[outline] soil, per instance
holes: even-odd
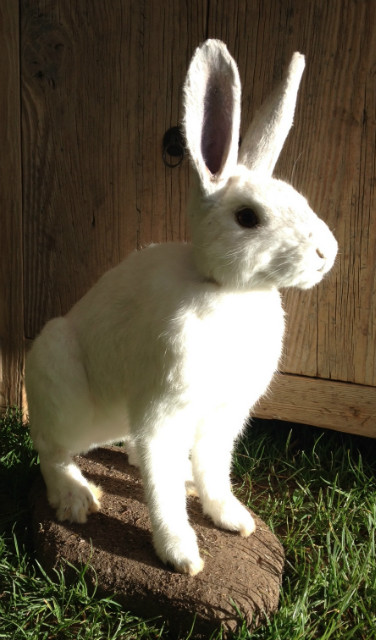
[[[183,637],[190,631],[195,620],[191,638],[208,638],[213,631],[221,627],[226,638],[246,621],[249,630],[255,627],[277,610],[284,558],[282,546],[265,524],[255,514],[256,530],[247,540],[235,534],[218,529],[204,516],[198,499],[192,496],[187,499],[190,520],[197,534],[200,550],[205,562],[204,570],[194,577],[179,574],[162,564],[157,557],[152,546],[150,521],[144,499],[142,480],[137,469],[129,465],[126,453],[122,448],[104,447],[77,458],[79,466],[89,480],[101,486],[103,493],[100,512],[90,516],[86,524],[57,523],[53,510],[48,506],[43,479],[39,477],[31,492],[34,541],[38,559],[48,573],[63,565],[68,580],[70,575],[69,563],[75,566],[89,562],[91,566],[85,575],[89,585],[97,582],[99,595],[110,596],[120,602],[126,610],[147,619],[155,618],[168,629],[173,638]]]

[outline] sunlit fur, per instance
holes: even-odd
[[[237,68],[223,43],[210,40],[197,50],[188,73],[184,91],[186,139],[197,178],[188,209],[192,232],[192,244],[174,243],[152,246],[132,254],[117,267],[107,272],[66,316],[49,321],[27,355],[26,382],[33,441],[37,449],[49,499],[59,519],[82,522],[100,507],[100,490],[82,476],[72,457],[98,445],[124,439],[128,444],[131,463],[140,465],[152,525],[154,546],[159,557],[179,571],[194,575],[204,567],[194,531],[187,518],[185,481],[198,493],[204,511],[218,526],[249,536],[255,527],[251,514],[232,494],[230,480],[232,447],[251,409],[268,388],[283,349],[284,319],[278,288],[289,286],[309,287],[320,281],[335,260],[336,242],[326,225],[311,211],[305,199],[285,183],[272,179],[272,169],[290,125],[304,60],[300,54],[294,54],[286,79],[265,110],[258,113],[257,124],[247,137],[257,150],[242,148],[242,157],[252,168],[236,164],[239,131],[240,85]],[[207,136],[204,119],[212,115],[203,109],[207,81],[219,88],[211,93],[210,108],[216,122],[215,109],[227,109],[217,121],[225,125],[225,140],[220,140],[211,166],[222,166],[219,174],[211,176],[200,153],[205,131],[205,152],[210,157],[213,122]],[[235,217],[237,209],[252,206],[259,218],[259,225],[250,229],[240,227]],[[224,156],[218,165],[218,148],[224,150]],[[203,76],[197,81],[197,70]]]
[[[199,184],[192,196],[190,210],[195,258],[199,269],[208,277],[225,286],[246,290],[280,288],[293,286],[305,289],[317,284],[333,265],[337,250],[337,243],[327,226],[312,210],[303,196],[285,182],[251,171],[239,164],[233,171],[233,175],[223,187],[213,195],[203,196]],[[250,229],[240,227],[235,218],[236,211],[247,206],[255,210],[261,220],[258,227]]]

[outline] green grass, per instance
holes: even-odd
[[[375,545],[376,511],[376,441],[301,426],[259,421],[248,429],[238,448],[234,469],[238,494],[263,518],[283,543],[286,559],[279,610],[264,626],[250,634],[244,627],[236,639],[281,640],[376,640],[376,560]],[[115,602],[88,592],[85,581],[85,568],[77,568],[73,584],[66,585],[63,572],[56,573],[54,581],[46,576],[34,557],[30,539],[30,528],[27,492],[37,471],[37,460],[26,428],[22,426],[19,414],[13,411],[0,421],[0,639],[58,640],[73,639],[97,640],[165,639],[168,635],[153,621],[143,621],[126,612]]]

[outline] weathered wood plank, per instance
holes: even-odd
[[[19,70],[19,14],[18,3],[11,0],[3,0],[0,4],[0,123],[0,176],[1,225],[0,240],[0,408],[15,404],[21,405],[22,396],[23,350],[22,236],[22,205],[20,113]]]
[[[138,219],[134,179],[137,160],[135,149],[137,132],[130,122],[137,102],[136,71],[136,57],[130,53],[138,36],[138,13],[124,15],[120,3],[102,3],[33,2],[22,4],[22,52],[23,158],[25,221],[25,314],[26,336],[33,337],[49,317],[65,312],[101,272],[120,259],[121,249],[120,237],[126,236],[126,249],[136,245]],[[124,92],[121,73],[126,79],[131,99],[123,102]],[[123,204],[127,202],[127,216]]]
[[[165,130],[178,122],[182,83],[188,58],[196,43],[204,38],[206,2],[187,2],[172,0],[162,3],[115,0],[111,3],[84,1],[74,3],[65,1],[47,2],[41,0],[22,4],[22,41],[23,61],[22,82],[25,213],[25,294],[26,336],[33,337],[48,318],[65,312],[105,270],[117,263],[133,249],[154,241],[186,238],[186,225],[184,213],[187,187],[187,166],[174,171],[165,167],[162,161],[161,144]]]
[[[268,394],[253,411],[253,415],[262,418],[283,420],[311,425],[376,438],[376,388],[318,379],[308,378],[286,374],[281,374],[275,378]]]

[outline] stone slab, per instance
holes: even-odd
[[[282,546],[266,525],[255,514],[256,530],[247,540],[236,534],[218,529],[204,516],[198,498],[188,497],[188,510],[191,522],[197,534],[200,549],[205,562],[204,570],[194,577],[178,574],[162,564],[156,556],[152,546],[150,521],[144,499],[142,480],[137,469],[129,465],[126,453],[122,448],[104,447],[77,458],[79,466],[89,480],[101,486],[103,490],[100,513],[91,515],[86,524],[59,523],[47,502],[45,487],[40,476],[31,492],[34,540],[38,558],[44,568],[49,572],[67,561],[75,566],[89,562],[95,571],[99,594],[113,597],[134,614],[148,619],[158,617],[161,624],[165,621],[174,637],[183,636],[190,631],[195,617],[194,630],[190,638],[207,638],[216,629],[222,627],[225,638],[242,625],[241,615],[251,630],[277,610],[284,558]],[[94,573],[89,569],[86,578],[94,584]]]

